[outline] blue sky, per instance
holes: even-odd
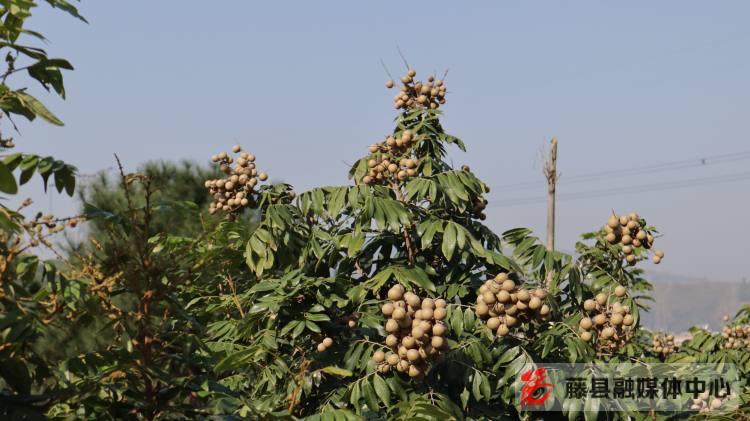
[[[528,2],[426,2],[154,1],[85,1],[79,6],[89,25],[42,7],[30,26],[48,35],[50,55],[69,58],[77,70],[66,75],[67,101],[44,96],[40,88],[30,85],[67,124],[63,129],[42,123],[20,124],[19,150],[53,155],[78,166],[83,174],[113,166],[115,152],[131,170],[150,158],[203,160],[237,142],[256,153],[260,167],[303,190],[315,185],[346,183],[347,164],[367,152],[365,147],[389,131],[394,115],[381,58],[394,75],[404,72],[397,46],[420,75],[449,69],[444,127],[467,142],[469,153],[451,152],[455,164],[467,164],[492,187],[542,179],[540,153],[553,135],[560,139],[559,165],[562,177],[750,150],[750,59],[748,55],[750,3],[740,1]],[[638,211],[665,234],[658,244],[668,255],[656,270],[712,279],[739,280],[750,275],[745,243],[749,233],[750,180],[731,183],[567,201],[558,203],[558,246],[570,250],[578,234],[605,223],[609,211]],[[492,192],[487,224],[499,231],[522,225],[544,232],[545,204],[510,205],[519,197],[544,196],[544,186],[536,190]],[[584,184],[560,185],[561,194],[747,172],[748,160],[731,163],[646,175],[630,175]],[[36,182],[27,190],[41,208],[63,214],[74,211],[76,203],[62,196],[43,197]]]

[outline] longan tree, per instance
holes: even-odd
[[[40,213],[29,219],[22,214],[32,206],[32,200],[26,199],[15,210],[0,202],[0,419],[20,419],[41,417],[52,404],[60,391],[61,378],[55,370],[57,361],[51,357],[44,342],[49,333],[61,327],[66,308],[77,297],[73,290],[79,283],[62,273],[55,261],[43,261],[33,252],[36,247],[51,247],[51,238],[67,225],[74,226],[79,222],[76,218],[61,218]],[[57,191],[73,195],[76,168],[54,158],[22,153],[12,153],[16,141],[8,133],[15,129],[14,118],[20,116],[30,121],[40,118],[55,125],[62,125],[62,121],[46,108],[41,101],[29,93],[27,87],[12,86],[19,83],[17,77],[24,74],[47,90],[65,98],[62,70],[72,70],[70,63],[64,59],[50,57],[39,45],[46,40],[42,34],[29,28],[26,24],[38,2],[25,0],[8,0],[0,4],[0,50],[4,55],[5,68],[0,79],[0,106],[2,121],[0,137],[0,190],[3,196],[18,194],[19,186],[25,184],[36,174],[40,175],[46,185],[52,181]],[[82,19],[75,7],[65,0],[45,0],[45,4]]]

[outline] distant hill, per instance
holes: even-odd
[[[643,325],[650,329],[665,330],[675,332],[684,331],[694,325],[705,326],[712,330],[719,330],[723,324],[722,319],[724,315],[733,316],[743,304],[750,303],[750,285],[747,281],[737,282],[714,281],[659,272],[647,273],[647,278],[651,281],[655,289],[653,295],[655,302],[651,304],[651,310],[643,316]]]

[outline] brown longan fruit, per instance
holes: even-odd
[[[445,325],[441,323],[438,323],[433,326],[432,331],[433,335],[436,336],[443,336],[445,333],[447,329]]]
[[[603,329],[601,333],[602,338],[607,339],[611,338],[615,333],[615,329],[611,327],[607,327]]]
[[[605,240],[610,243],[613,244],[617,242],[617,236],[613,233],[609,233],[605,236]]]
[[[629,218],[626,216],[620,216],[619,220],[619,224],[622,226],[627,226],[628,221],[629,223]]]
[[[580,327],[585,330],[590,330],[593,325],[593,323],[591,319],[587,317],[584,318],[583,317],[579,323],[579,325]]]
[[[585,332],[581,332],[580,337],[582,341],[588,342],[592,339],[592,335],[591,332],[587,331],[583,331]]]
[[[235,153],[237,153],[241,151],[241,145],[237,144],[232,147],[232,151]]]
[[[600,305],[605,305],[608,299],[608,298],[607,294],[603,293],[598,293],[595,297],[596,302]]]
[[[371,184],[373,180],[374,179],[370,176],[368,175],[363,177],[362,182],[365,184]]]
[[[538,297],[534,296],[529,300],[528,307],[532,310],[536,310],[541,308],[542,302]]]
[[[521,289],[517,294],[518,299],[522,302],[526,302],[530,300],[531,296],[528,291],[529,290]]]
[[[619,297],[623,297],[626,293],[626,289],[624,286],[618,285],[614,290],[615,296]]]
[[[442,299],[438,299],[436,300],[435,301],[435,307],[438,308],[444,308],[448,305],[447,304],[446,300]]]
[[[434,311],[430,308],[423,308],[419,311],[421,311],[422,319],[425,320],[429,320],[433,318]]]
[[[623,318],[623,325],[625,326],[629,326],[633,325],[634,321],[634,317],[632,315],[628,314],[626,314]]]
[[[657,256],[653,256],[652,260],[654,264],[659,264],[661,262],[661,258]]]
[[[496,296],[499,302],[502,303],[506,303],[512,300],[509,292],[505,290],[502,290],[498,292]]]
[[[327,348],[333,345],[333,341],[332,338],[328,337],[325,337],[322,342],[326,348]]]
[[[407,73],[408,76],[413,78],[414,77],[416,76],[416,71],[413,69],[409,69]]]
[[[439,349],[443,347],[445,344],[445,339],[441,336],[433,336],[430,341],[431,346],[435,349]]]
[[[391,303],[386,303],[381,308],[383,315],[387,316],[391,316],[393,313],[395,309],[395,306]]]
[[[622,324],[624,320],[624,318],[621,314],[617,313],[616,313],[612,315],[610,320],[613,325],[618,326]]]
[[[475,313],[476,311],[477,316],[482,317],[486,317],[489,313],[489,307],[483,302],[478,302],[476,306]]]
[[[386,338],[386,342],[385,340],[386,345],[392,348],[396,347],[398,344],[398,339],[395,335],[391,334],[389,334]]]
[[[525,311],[528,307],[528,305],[524,302],[519,300],[516,304],[517,309],[520,311]]]
[[[405,319],[407,315],[405,310],[402,308],[398,307],[394,309],[392,313],[392,318],[395,320],[399,321]]]
[[[383,351],[379,350],[377,350],[373,355],[373,359],[377,364],[382,363],[385,359],[385,354]]]
[[[487,304],[490,305],[495,303],[496,301],[496,296],[491,291],[487,291],[482,294],[483,301]]]
[[[645,240],[647,238],[647,234],[645,231],[641,230],[636,234],[636,239],[640,240],[641,241]]]
[[[395,287],[390,288],[388,292],[388,298],[394,301],[397,301],[402,299],[403,295],[403,291],[402,289],[397,287],[398,286],[393,286]]]
[[[407,359],[411,362],[415,362],[419,360],[421,358],[417,349],[409,349],[406,354]]]
[[[493,331],[497,329],[501,323],[501,320],[497,317],[493,317],[487,320],[487,327]]]
[[[387,363],[393,366],[397,365],[399,363],[400,359],[398,355],[396,354],[389,354],[386,359]]]
[[[500,273],[495,277],[495,281],[499,283],[502,283],[508,279],[508,277],[506,273]]]
[[[583,306],[585,310],[589,311],[593,311],[596,307],[596,303],[595,301],[591,299],[588,299],[584,301]]]
[[[413,365],[410,365],[408,369],[408,375],[412,378],[417,378],[423,375],[423,373],[422,369],[417,366]]]
[[[445,307],[438,307],[440,308],[436,308],[433,312],[433,318],[436,320],[440,321],[445,319],[447,315],[447,311]],[[486,307],[488,305],[484,304],[485,308]],[[489,312],[489,308],[488,307],[487,312]]]
[[[593,319],[594,324],[598,326],[601,326],[605,324],[607,320],[607,319],[606,315],[602,314],[597,314]]]
[[[621,243],[625,245],[628,245],[632,243],[632,238],[630,235],[626,234],[624,235],[623,235],[621,239]]]
[[[509,326],[507,327],[512,327],[516,325],[518,321],[519,320],[515,317],[511,315],[507,315],[506,313],[506,316],[504,318],[505,325]]]
[[[629,255],[633,253],[633,249],[632,246],[628,245],[625,245],[621,247],[624,254]]]
[[[401,342],[403,346],[407,349],[412,349],[416,348],[417,345],[416,340],[413,336],[405,336],[402,340]]]
[[[394,84],[394,81],[392,80],[387,80],[385,84],[386,88],[390,89],[393,88]]]
[[[539,312],[539,314],[543,317],[545,317],[549,315],[550,313],[550,309],[548,305],[547,304],[543,304],[540,309]]]
[[[627,263],[632,265],[636,263],[637,261],[636,256],[632,254],[628,254],[625,259]]]
[[[512,280],[508,279],[506,279],[502,284],[502,289],[509,292],[513,290],[515,288],[515,284]]]
[[[497,335],[502,336],[507,336],[510,332],[510,331],[507,325],[503,324],[501,324],[497,329]]]
[[[397,333],[400,329],[400,327],[397,321],[393,319],[389,319],[386,323],[385,328],[386,331],[390,333]]]
[[[517,305],[511,305],[506,308],[505,309],[505,314],[510,316],[514,316],[518,313],[519,309],[518,309]]]
[[[319,343],[317,346],[317,350],[318,352],[322,352],[326,351],[327,347],[322,343]]]
[[[268,176],[266,172],[260,172],[258,176],[258,177],[260,180],[261,181],[266,181],[268,178]]]
[[[664,257],[664,252],[660,250],[656,250],[654,254],[661,259],[662,258]]]

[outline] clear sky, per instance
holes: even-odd
[[[17,150],[55,155],[77,166],[85,174],[113,166],[116,152],[130,170],[152,158],[204,160],[238,142],[258,155],[259,167],[303,190],[315,185],[346,183],[347,164],[367,152],[365,147],[391,130],[394,113],[381,58],[395,76],[404,72],[397,45],[420,75],[450,69],[444,127],[467,142],[469,153],[451,152],[455,164],[467,164],[492,187],[542,179],[540,151],[554,135],[560,140],[559,163],[563,181],[576,175],[725,154],[750,151],[750,25],[750,1],[517,2],[287,1],[87,1],[79,5],[90,25],[43,8],[30,24],[50,37],[49,53],[71,59],[77,70],[66,75],[67,101],[45,97],[51,109],[67,123],[63,129],[43,123],[21,124]],[[749,235],[750,179],[728,183],[655,191],[561,201],[558,205],[558,247],[570,251],[578,234],[604,224],[610,211],[638,211],[665,234],[657,246],[667,252],[664,262],[652,270],[713,279],[738,280],[750,276],[750,260],[745,246]],[[639,176],[624,172],[618,177],[559,186],[560,195],[748,172],[748,159]],[[545,196],[542,184],[537,189],[509,191],[496,188],[489,197],[488,224],[498,231],[525,225],[542,235],[545,222],[545,203],[515,204],[518,198]],[[36,178],[30,189],[41,208],[63,215],[76,209],[73,201],[60,195],[42,199]],[[32,92],[44,97],[42,89],[30,84]]]

